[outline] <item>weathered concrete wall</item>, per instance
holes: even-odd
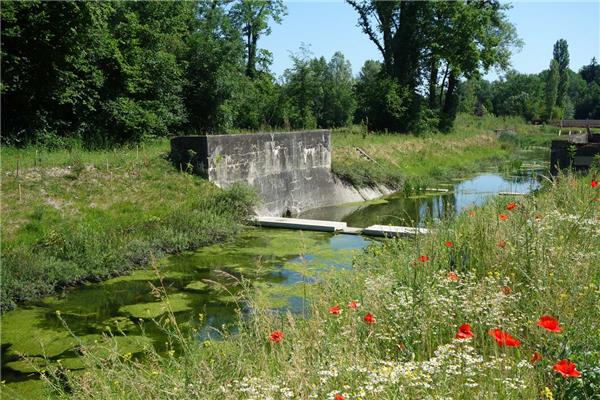
[[[262,198],[262,202],[256,212],[262,215],[282,215],[289,211],[293,214],[308,209],[375,198],[390,192],[387,188],[373,188],[359,190],[342,182],[331,173],[331,141],[330,132],[325,130],[283,133],[264,133],[241,135],[190,136],[173,138],[171,144],[173,161],[183,169],[189,165],[220,187],[226,187],[238,182],[244,182],[255,188]]]
[[[580,135],[571,135],[565,140],[553,140],[551,146],[551,174],[556,175],[559,169],[573,168],[575,170],[587,170],[592,164],[595,157],[600,154],[600,134],[582,134]]]

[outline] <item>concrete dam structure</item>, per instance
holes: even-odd
[[[176,165],[183,170],[192,169],[220,187],[227,187],[237,183],[246,183],[257,191],[262,200],[255,211],[260,215],[275,216],[292,215],[308,209],[351,202],[370,200],[392,192],[388,187],[356,188],[338,179],[331,171],[332,148],[331,143],[331,132],[327,130],[315,130],[313,131],[283,132],[225,135],[180,136],[171,139],[171,158]]]

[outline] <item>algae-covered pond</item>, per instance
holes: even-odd
[[[156,270],[141,270],[128,275],[70,290],[61,295],[47,298],[42,301],[25,305],[2,315],[2,378],[6,383],[2,391],[23,398],[33,398],[40,394],[41,384],[35,371],[46,363],[60,363],[66,368],[73,370],[84,368],[77,354],[79,345],[101,344],[105,333],[112,332],[118,339],[119,352],[133,354],[143,351],[145,345],[153,345],[160,350],[164,343],[164,335],[153,320],[167,313],[167,308],[154,296],[151,285],[164,287],[169,296],[170,308],[181,323],[197,329],[199,340],[219,336],[218,329],[234,322],[238,315],[237,310],[248,312],[247,305],[240,303],[236,295],[240,288],[236,282],[243,277],[255,287],[272,308],[301,312],[304,305],[302,288],[333,268],[351,268],[353,256],[371,242],[361,236],[249,228],[235,241],[203,248],[197,251],[167,257],[158,263]]]
[[[240,311],[247,316],[250,312],[248,305],[240,303],[237,296],[240,286],[237,282],[243,278],[271,308],[300,313],[305,305],[303,295],[305,287],[333,269],[351,269],[353,257],[374,241],[360,236],[270,229],[247,228],[243,234],[234,241],[202,248],[196,251],[167,257],[158,261],[155,270],[141,270],[128,275],[66,291],[62,294],[22,306],[2,315],[2,392],[12,398],[36,398],[42,395],[42,386],[35,371],[48,363],[61,363],[66,369],[75,370],[83,368],[78,351],[80,344],[95,346],[103,343],[103,335],[110,332],[116,336],[119,352],[135,354],[152,345],[160,351],[164,345],[164,334],[153,321],[168,312],[153,292],[152,285],[164,287],[169,297],[169,303],[179,322],[197,330],[199,340],[219,336],[219,330],[233,325]],[[489,172],[435,186],[449,192],[423,192],[417,195],[396,194],[374,202],[337,206],[308,211],[301,217],[346,221],[349,226],[362,227],[374,224],[419,225],[455,214],[471,206],[480,204],[500,192],[529,192],[539,186],[534,173],[539,163],[530,163],[530,168],[522,169],[520,174],[509,176]]]

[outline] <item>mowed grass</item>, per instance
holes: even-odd
[[[484,166],[508,160],[514,153],[515,149],[535,145],[548,147],[551,139],[557,137],[557,129],[531,125],[518,118],[477,117],[461,114],[456,121],[453,133],[441,134],[402,135],[389,133],[367,133],[359,127],[335,130],[332,136],[334,152],[332,159],[332,170],[344,179],[359,186],[383,184],[396,188],[404,187],[409,190],[423,186],[429,183],[481,169]],[[368,160],[357,151],[357,147],[366,152],[374,161]],[[515,134],[506,134],[510,130]]]
[[[150,348],[142,359],[119,356],[115,350],[100,358],[89,352],[83,359],[89,369],[80,374],[51,369],[45,375],[48,393],[82,399],[163,399],[174,398],[201,399],[337,399],[424,399],[598,399],[600,374],[600,186],[593,188],[590,177],[561,176],[558,180],[546,183],[541,194],[524,198],[502,198],[441,223],[431,234],[411,240],[388,240],[381,246],[373,246],[355,260],[353,271],[339,271],[314,284],[305,286],[305,312],[300,315],[272,311],[268,305],[256,301],[256,293],[247,282],[239,282],[246,295],[245,309],[252,310],[252,318],[241,318],[236,327],[223,327],[224,340],[199,343],[194,332],[182,333],[172,314],[157,322],[169,333],[172,350],[160,355]],[[563,376],[553,368],[561,359],[575,363],[581,377]],[[550,331],[537,324],[544,314],[558,320],[560,332]],[[517,339],[502,346],[488,333],[497,328]],[[462,324],[469,324],[474,336],[468,339],[455,338]],[[332,313],[332,306],[339,306],[340,312]],[[226,334],[232,328],[237,334]]]
[[[226,239],[238,231],[254,200],[250,192],[240,186],[224,192],[203,179],[180,171],[167,160],[169,141],[163,140],[140,146],[109,151],[60,150],[51,152],[33,148],[23,149],[4,148],[2,152],[2,254],[3,258],[1,304],[3,309],[12,308],[16,303],[37,298],[76,283],[104,279],[148,264],[150,260],[166,253],[175,252]]]

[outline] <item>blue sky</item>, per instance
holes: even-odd
[[[600,58],[600,1],[511,1],[513,8],[508,11],[509,18],[516,27],[518,35],[525,43],[519,52],[513,53],[512,65],[516,70],[526,73],[536,73],[548,67],[552,53],[552,48],[555,41],[561,38],[567,39],[570,55],[570,68],[577,71],[582,65],[588,64],[592,57]],[[273,25],[271,36],[263,37],[259,43],[260,47],[270,50],[275,58],[271,70],[278,76],[291,65],[290,52],[298,52],[302,43],[309,45],[314,56],[325,56],[328,60],[335,51],[341,51],[351,62],[355,75],[366,59],[381,59],[379,52],[357,25],[357,15],[351,6],[342,1],[328,1],[287,1],[288,14],[280,25]],[[492,71],[486,78],[494,80],[498,75]]]

